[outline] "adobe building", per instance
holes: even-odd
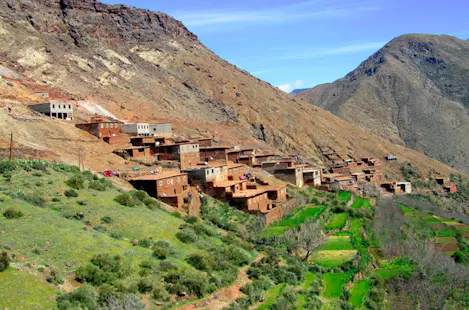
[[[192,143],[173,143],[175,144],[155,145],[154,150],[155,154],[159,154],[158,155],[159,160],[171,160],[180,162],[180,168],[183,169],[194,167],[200,162],[200,149],[198,144]]]
[[[303,167],[299,167],[294,166],[296,167],[291,167],[284,169],[276,169],[274,172],[274,176],[279,179],[294,185],[300,188],[302,188],[304,185],[303,171]]]
[[[410,194],[412,191],[412,186],[410,182],[385,182],[379,185],[385,191],[389,193],[392,193],[396,195],[406,194]]]
[[[200,164],[196,166],[187,168],[181,170],[188,174],[190,184],[193,186],[197,185],[202,187],[206,189],[207,183],[214,183],[218,181],[224,181],[228,179],[227,172],[228,174],[228,166],[225,164],[220,164],[204,165]]]
[[[228,161],[227,156],[227,151],[231,148],[227,146],[202,146],[201,144],[200,149],[200,161],[205,162],[210,162],[214,161],[221,162],[226,162]]]
[[[120,150],[116,150],[115,153],[119,154],[126,154],[130,157],[135,159],[140,158],[145,158],[152,157],[153,155],[151,148],[148,146],[133,146]]]
[[[250,155],[253,155],[254,153],[254,149],[250,148],[242,148],[238,149],[227,150],[226,154],[227,152],[228,161],[233,161],[231,162],[239,163],[240,157],[242,157],[246,158]]]
[[[121,123],[116,121],[113,122],[109,121],[105,121],[101,118],[92,118],[92,121],[89,123],[76,124],[75,126],[80,129],[87,131],[91,134],[111,144],[122,143],[128,143],[129,137],[121,133],[120,128]]]
[[[61,119],[73,119],[73,103],[59,100],[51,100],[50,102],[41,104],[30,105],[29,107],[33,110],[40,113],[47,115],[45,116],[53,117]]]
[[[150,123],[149,126],[149,135],[155,137],[161,137],[168,138],[172,137],[172,123]]]
[[[168,171],[155,174],[140,176],[131,179],[130,182],[136,189],[146,191],[149,195],[177,208],[181,209],[186,201],[189,200],[189,187],[187,174],[177,171]]]
[[[294,167],[295,163],[296,162],[292,159],[281,159],[283,160],[275,161],[266,161],[261,164],[261,168],[271,174],[274,174],[275,170],[287,169],[290,168]]]
[[[318,169],[306,167],[303,170],[303,175],[304,183],[310,186],[317,187],[318,187],[322,184],[321,175],[322,174],[321,169]]]
[[[287,192],[286,185],[272,185],[268,186],[262,187],[267,192],[268,198],[271,202],[276,204],[286,202],[287,200]]]
[[[212,145],[212,138],[197,138],[199,139],[195,139],[194,142],[198,143],[200,147],[211,147]]]
[[[244,211],[265,213],[269,210],[271,205],[268,196],[267,192],[263,189],[250,189],[242,191],[233,193],[232,196],[231,203],[239,208]]]
[[[141,136],[139,137],[132,137],[131,136],[130,141],[133,146],[155,146],[156,141],[155,137],[149,137]]]

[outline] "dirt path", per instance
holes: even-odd
[[[204,309],[217,310],[222,309],[227,306],[238,298],[245,295],[240,291],[240,288],[250,282],[250,280],[247,275],[246,272],[250,265],[248,265],[240,269],[237,279],[234,284],[228,287],[221,289],[213,294],[209,297],[205,299],[188,304],[178,309],[181,310]],[[253,262],[258,262],[264,257],[261,253]]]

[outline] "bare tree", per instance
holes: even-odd
[[[287,248],[290,253],[294,251],[302,251],[306,253],[303,260],[307,260],[314,250],[318,248],[326,241],[327,237],[318,221],[307,221],[297,229],[291,229],[285,233],[283,239],[283,243]]]

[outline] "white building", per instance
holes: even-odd
[[[147,123],[133,123],[131,124],[122,124],[121,127],[121,132],[125,133],[132,136],[150,136],[150,125]]]

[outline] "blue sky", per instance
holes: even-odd
[[[358,64],[395,37],[407,33],[451,34],[463,39],[469,39],[469,0],[449,0],[445,1],[431,0],[305,0],[282,1],[276,0],[243,0],[231,1],[209,0],[205,1],[189,0],[155,1],[145,0],[104,0],[111,4],[124,4],[166,13],[183,22],[209,48],[224,59],[262,79],[288,92],[296,88],[312,87],[319,84],[330,82],[342,77],[355,68]]]

